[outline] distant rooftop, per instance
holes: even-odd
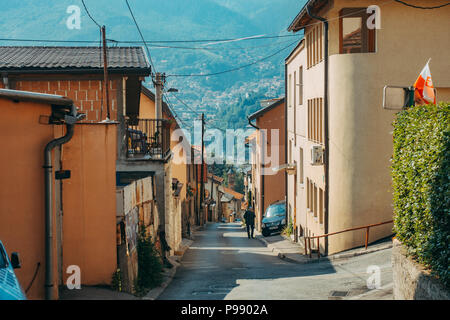
[[[101,47],[53,47],[31,46],[0,46],[0,72],[16,73],[20,72],[41,73],[86,72],[95,73],[103,72],[103,60]],[[110,47],[108,50],[108,70],[112,73],[124,73],[144,75],[150,75],[151,69],[146,55],[141,47]]]

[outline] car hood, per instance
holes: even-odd
[[[283,216],[277,216],[273,217],[269,217],[263,218],[262,222],[265,223],[281,222],[285,217]]]

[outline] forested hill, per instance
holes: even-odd
[[[294,37],[285,30],[304,4],[306,0],[173,0],[167,1],[145,0],[128,0],[134,12],[142,33],[147,41],[156,70],[168,74],[167,86],[179,89],[176,95],[196,111],[191,111],[174,97],[169,97],[178,114],[188,125],[201,112],[205,112],[209,118],[214,118],[217,126],[234,128],[246,126],[245,116],[258,108],[258,100],[281,96],[284,92],[284,59],[294,47],[301,35]],[[87,15],[80,0],[51,0],[47,1],[25,0],[4,0],[1,5],[0,38],[80,40],[94,40],[96,44],[99,39],[99,29]],[[101,25],[106,25],[108,39],[123,41],[141,40],[124,0],[84,0],[92,16]],[[81,11],[81,28],[69,30],[66,25],[68,16],[67,7],[77,5]],[[9,42],[0,40],[0,45],[88,45],[82,44],[36,42]],[[230,39],[256,36],[251,40],[224,42],[158,42],[171,41]],[[238,70],[213,76],[177,77],[173,75],[202,75],[221,72],[232,69]],[[110,45],[134,45],[129,43],[110,43]],[[146,84],[152,88],[151,81],[147,79]],[[263,38],[282,35],[280,38]]]

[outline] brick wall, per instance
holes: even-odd
[[[22,81],[20,80],[16,82],[14,89],[19,90],[43,93],[59,95],[67,97],[73,100],[79,109],[79,112],[86,113],[86,119],[82,122],[98,122],[104,120],[107,114],[106,107],[106,103],[103,103],[103,113],[102,110],[102,101],[105,101],[102,82],[101,80],[60,80],[38,81]],[[117,120],[117,92],[119,80],[109,80],[109,95],[111,120]]]

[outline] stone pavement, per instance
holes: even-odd
[[[313,253],[311,258],[307,255],[305,255],[305,250],[303,242],[295,243],[290,239],[282,235],[277,234],[267,237],[262,236],[259,232],[255,231],[257,239],[262,242],[273,252],[278,255],[279,258],[287,261],[300,264],[343,259],[365,254],[371,253],[390,248],[392,248],[392,241],[390,237],[378,241],[368,246],[367,250],[363,247],[361,247],[320,258],[317,257],[317,253]]]
[[[169,257],[169,261],[172,263],[173,267],[169,269],[165,268],[163,270],[164,279],[162,285],[149,291],[146,296],[140,298],[128,293],[116,291],[107,286],[84,286],[79,290],[71,290],[65,289],[61,291],[60,300],[141,300],[139,299],[148,300],[156,300],[172,280],[180,263],[179,263],[182,257],[193,241],[192,240],[183,238],[179,249],[176,251],[176,255]]]
[[[133,295],[128,293],[115,291],[110,288],[106,286],[103,287],[99,286],[82,286],[80,290],[75,290],[63,289],[60,295],[60,300],[138,300],[139,298]]]

